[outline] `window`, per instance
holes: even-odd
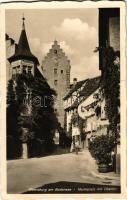
[[[12,74],[12,78],[15,79],[16,78],[16,74]]]
[[[57,80],[54,80],[54,85],[57,86],[58,82]]]
[[[16,67],[13,67],[12,72],[12,78],[15,78],[16,76]]]
[[[17,68],[17,73],[20,73],[20,65],[19,65],[15,68]]]
[[[55,67],[54,72],[55,76],[57,73],[57,69]]]
[[[13,67],[13,71],[16,71],[16,67]]]
[[[57,50],[54,50],[54,53],[57,54]]]
[[[16,74],[16,67],[13,67],[12,74]]]
[[[63,74],[63,70],[61,70],[61,74]]]
[[[23,65],[23,74],[26,74],[26,70],[27,66],[25,65]]]
[[[28,74],[32,74],[32,67],[30,66],[28,66]]]

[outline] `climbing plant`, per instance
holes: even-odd
[[[103,58],[102,70],[101,87],[101,92],[104,98],[106,103],[105,108],[106,113],[109,120],[110,125],[109,126],[109,130],[111,130],[111,133],[116,137],[114,138],[118,138],[119,131],[118,130],[118,126],[120,122],[120,115],[119,111],[120,103],[120,52],[118,51],[114,51],[114,50],[111,46],[104,48],[98,48],[97,50],[101,51],[101,54]]]
[[[44,151],[46,152],[50,151],[53,147],[54,143],[53,144],[54,131],[57,126],[57,120],[56,116],[54,112],[54,102],[53,98],[56,94],[54,90],[52,90],[44,79],[26,75],[24,74],[18,74],[15,80],[11,79],[8,83],[7,98],[7,131],[8,147],[9,145],[8,152],[9,158],[22,157],[22,152],[23,144],[27,144],[26,145],[31,147],[32,151],[30,150],[30,156],[36,155],[40,155],[35,146],[35,143],[37,147],[40,145],[40,148],[44,147]],[[9,155],[10,148],[13,148],[14,152],[13,155]],[[22,145],[21,150],[17,146],[17,141]],[[16,143],[16,147],[12,146],[12,141]],[[42,144],[43,141],[43,146]]]

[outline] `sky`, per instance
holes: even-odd
[[[22,24],[22,17],[24,13],[25,19],[25,23],[26,31],[31,50],[34,55],[39,58],[40,66],[43,59],[48,52],[52,45],[54,40],[56,39],[67,56],[70,61],[71,65],[71,83],[74,77],[78,79],[78,80],[82,80],[88,78],[94,77],[100,75],[99,66],[99,60],[98,53],[94,53],[94,49],[98,46],[98,9],[90,9],[79,8],[75,9],[33,9],[26,9],[22,10],[20,9],[10,10],[6,10],[6,33],[11,37],[18,43],[19,37],[21,32]]]

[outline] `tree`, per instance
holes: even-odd
[[[9,94],[7,99],[8,103],[8,108],[11,108],[13,104],[13,100],[15,103],[17,112],[14,117],[16,121],[13,124],[15,128],[15,131],[22,144],[23,152],[26,150],[24,157],[27,157],[28,153],[28,148],[31,155],[36,155],[40,153],[40,152],[36,153],[36,148],[32,146],[34,145],[35,147],[35,143],[39,142],[40,146],[44,145],[45,149],[45,151],[48,151],[52,149],[53,145],[54,129],[55,130],[57,126],[57,120],[55,115],[53,106],[54,104],[53,96],[55,95],[55,91],[51,89],[47,83],[44,78],[32,77],[34,76],[30,75],[19,74],[15,80],[15,81],[11,80],[9,84],[8,91]],[[11,116],[8,115],[8,122],[10,122]],[[34,152],[32,152],[30,148],[34,149]],[[8,128],[8,132],[11,131],[9,127]],[[10,90],[10,87],[14,89]],[[13,112],[13,107],[12,109],[12,114]]]
[[[34,83],[32,86],[32,99],[33,117],[37,126],[35,127],[36,137],[43,141],[43,142],[45,149],[46,152],[50,152],[53,148],[54,142],[53,144],[53,139],[55,131],[56,128],[57,130],[58,122],[56,115],[54,111],[54,97],[56,94],[54,90],[50,88],[45,79],[37,78],[36,77],[33,83]]]
[[[18,107],[16,99],[15,91],[14,86],[14,80],[9,80],[7,90],[7,158],[10,159],[16,158],[21,156],[21,143],[19,139],[19,136],[17,132],[18,126],[17,127],[18,121],[18,116],[19,114]]]

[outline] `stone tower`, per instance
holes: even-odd
[[[70,86],[70,71],[71,65],[70,67],[70,62],[65,54],[56,40],[55,40],[51,48],[46,56],[42,62],[42,68],[43,74],[51,88],[52,88],[56,91],[57,95],[57,97],[55,103],[55,108],[58,115],[59,122],[60,122],[62,127],[64,127],[64,113],[63,102],[63,98],[68,90]]]
[[[22,29],[18,44],[16,50],[15,48],[15,53],[10,57],[8,59],[10,63],[11,70],[10,71],[11,74],[10,77],[15,78],[17,74],[24,73],[30,73],[34,75],[35,75],[37,68],[38,64],[39,64],[38,60],[31,52],[28,41],[25,29],[25,24],[24,22],[25,18],[23,17]]]

